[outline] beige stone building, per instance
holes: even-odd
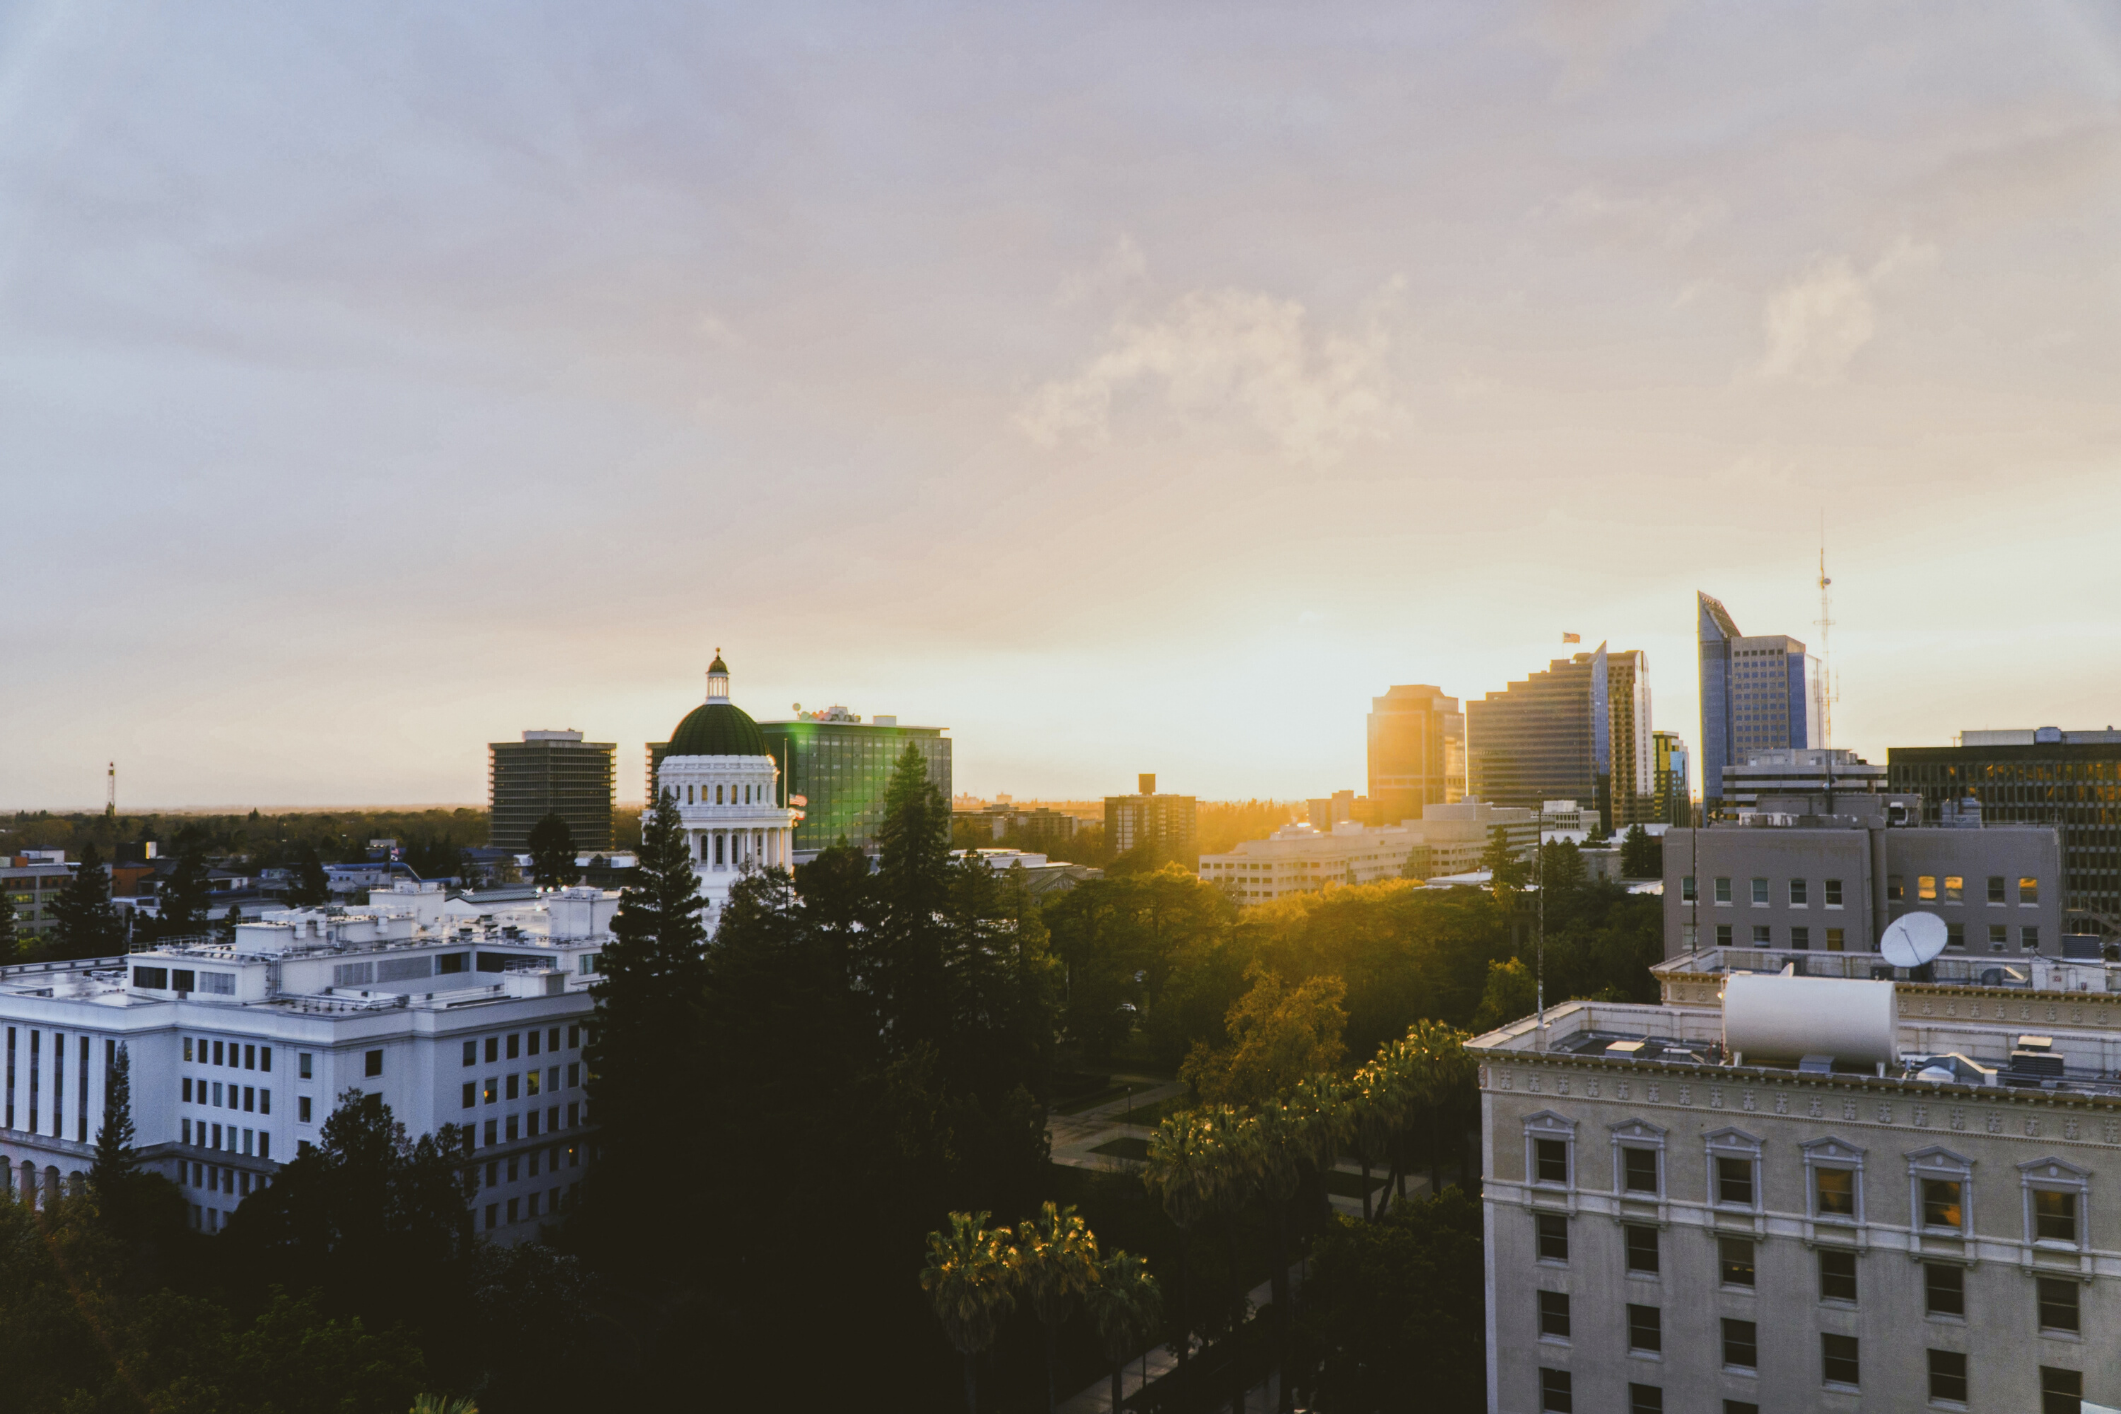
[[[1797,1046],[1824,1044],[1831,1052],[1770,1056],[1725,1025],[1753,1027],[1753,979],[1740,988],[1722,953],[1710,949],[1661,964],[1661,1005],[1567,1004],[1472,1040],[1482,1099],[1488,1281],[1489,1408],[1498,1414],[1913,1410],[2079,1411],[2121,1403],[2121,990],[2109,992],[2107,965],[2043,962],[2033,986],[1841,980],[1760,974]],[[1833,1021],[1836,998],[1820,988],[1855,988],[1878,1007],[1870,1030]]]

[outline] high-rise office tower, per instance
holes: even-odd
[[[1384,696],[1375,698],[1368,719],[1368,796],[1376,823],[1393,823],[1421,817],[1427,805],[1453,803],[1464,797],[1466,789],[1465,720],[1458,700],[1429,685],[1394,685]]]
[[[1817,661],[1800,641],[1785,635],[1743,636],[1719,600],[1697,592],[1704,803],[1713,810],[1719,803],[1723,770],[1753,750],[1819,747],[1824,709],[1824,681]]]
[[[558,814],[567,824],[578,850],[607,851],[612,847],[615,786],[615,743],[585,742],[580,731],[525,730],[520,742],[490,742],[490,843],[518,853],[528,850],[530,830],[548,813]]]
[[[1653,731],[1653,792],[1660,812],[1656,818],[1659,822],[1682,827],[1692,824],[1691,807],[1689,753],[1683,739],[1672,731]]]
[[[1655,819],[1653,731],[1645,655],[1638,651],[1612,652],[1603,644],[1595,651],[1551,662],[1548,669],[1466,705],[1470,786],[1473,797],[1496,805],[1537,810],[1549,799],[1595,802],[1605,828]]]

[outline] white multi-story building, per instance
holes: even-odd
[[[437,885],[405,885],[375,893],[360,911],[285,910],[237,926],[233,942],[173,941],[132,955],[0,968],[0,1154],[7,1188],[26,1202],[81,1182],[91,1165],[109,1077],[120,1044],[129,1055],[136,1150],[145,1167],[177,1182],[198,1227],[211,1232],[317,1134],[343,1092],[377,1093],[413,1136],[465,1125],[467,1155],[478,1176],[475,1224],[502,1240],[528,1235],[569,1200],[589,1155],[582,1054],[594,980],[618,895],[582,887],[499,908],[446,899]]]
[[[705,907],[704,920],[712,928],[738,876],[747,870],[792,865],[792,831],[802,812],[778,803],[779,769],[755,720],[729,700],[729,670],[718,652],[709,668],[707,700],[688,714],[674,730],[656,768],[657,790],[672,792],[688,838]]]
[[[1401,877],[1440,878],[1476,871],[1497,827],[1501,827],[1515,856],[1528,859],[1537,842],[1537,812],[1466,800],[1428,806],[1423,817],[1396,825],[1370,826],[1351,821],[1338,821],[1328,833],[1308,823],[1291,823],[1263,840],[1244,842],[1228,853],[1201,856],[1200,877],[1230,889],[1241,904],[1254,905],[1294,893],[1317,891],[1331,884],[1363,884]]]

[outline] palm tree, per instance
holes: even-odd
[[[1437,1021],[1425,1020],[1411,1027],[1405,1040],[1395,1044],[1405,1057],[1418,1101],[1427,1121],[1432,1197],[1441,1190],[1440,1144],[1437,1130],[1442,1118],[1453,1110],[1475,1067],[1463,1047],[1469,1034]]]
[[[1189,1111],[1165,1117],[1150,1141],[1143,1176],[1146,1189],[1159,1200],[1167,1216],[1180,1231],[1177,1354],[1182,1365],[1189,1355],[1188,1249],[1192,1230],[1211,1205],[1219,1175],[1216,1130],[1199,1115]]]
[[[1405,1102],[1403,1078],[1386,1060],[1384,1051],[1358,1071],[1353,1078],[1349,1093],[1350,1130],[1353,1147],[1361,1165],[1363,1218],[1368,1221],[1384,1210],[1382,1205],[1373,1213],[1370,1184],[1370,1173],[1377,1161],[1391,1154],[1400,1133]]]
[[[987,1228],[988,1211],[975,1214],[951,1212],[949,1233],[931,1232],[928,1237],[928,1264],[919,1279],[950,1341],[964,1358],[964,1377],[968,1414],[977,1414],[976,1361],[995,1342],[1002,1321],[1014,1308],[1011,1234],[1008,1228]]]
[[[1146,1259],[1121,1251],[1100,1262],[1097,1283],[1088,1291],[1085,1306],[1111,1367],[1111,1412],[1119,1414],[1122,1396],[1123,1364],[1154,1335],[1162,1320],[1162,1304],[1159,1286],[1147,1267]]]
[[[1058,1410],[1055,1383],[1057,1333],[1075,1299],[1086,1295],[1096,1284],[1100,1274],[1095,1237],[1072,1205],[1061,1209],[1049,1200],[1043,1204],[1039,1218],[1019,1223],[1012,1264],[1015,1283],[1027,1294],[1044,1331],[1048,1414]]]

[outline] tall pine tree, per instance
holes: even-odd
[[[17,961],[19,952],[16,906],[8,885],[0,882],[0,966],[10,965]]]
[[[161,888],[154,935],[158,937],[169,938],[192,936],[205,932],[207,928],[209,901],[209,883],[205,863],[195,850],[187,850],[180,857],[168,880]]]
[[[117,1045],[106,1087],[103,1114],[95,1142],[95,1156],[89,1178],[92,1191],[106,1204],[118,1200],[122,1191],[139,1172],[134,1151],[135,1129],[130,1112],[130,1072],[128,1047],[122,1042]]]
[[[539,888],[564,888],[579,882],[580,872],[576,865],[576,846],[567,822],[556,812],[550,812],[534,824],[528,837],[532,861],[534,885]]]
[[[125,930],[111,902],[110,879],[94,843],[86,845],[77,871],[49,908],[55,922],[46,955],[57,960],[97,956],[123,951]]]
[[[684,1094],[696,1060],[696,1017],[705,986],[707,933],[701,916],[703,902],[673,792],[665,790],[645,823],[636,884],[625,889],[612,924],[613,941],[601,953],[590,1044],[587,1049],[590,1104],[601,1133],[601,1151],[593,1182],[605,1230],[622,1243],[651,1234],[658,1195],[667,1193],[671,1161],[669,1099]]]

